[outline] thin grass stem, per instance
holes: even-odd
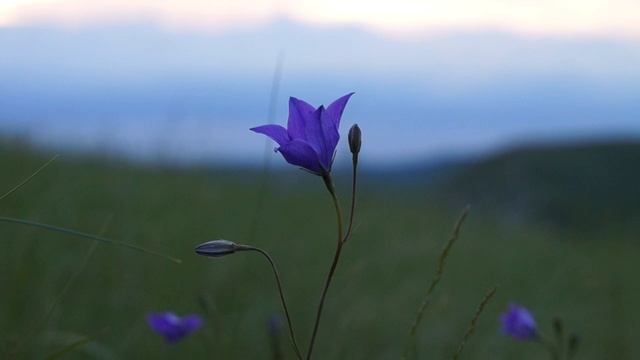
[[[49,355],[44,359],[48,360],[52,360],[56,359],[63,358],[70,353],[80,348],[85,345],[94,341],[101,335],[107,332],[110,328],[105,328],[101,330],[99,334],[91,336],[84,336],[61,349]]]
[[[14,351],[15,353],[19,353],[27,342],[39,331],[43,329],[49,321],[54,311],[73,284],[84,270],[88,264],[89,260],[95,251],[99,243],[98,241],[94,241],[91,246],[81,265],[78,269],[66,282],[59,294],[55,297],[53,302],[50,306],[39,324],[33,327],[32,330],[25,335],[23,339],[16,347]],[[99,235],[103,235],[107,228],[111,220],[112,216],[109,216],[105,221],[101,230],[100,229]]]
[[[262,171],[256,197],[256,206],[249,227],[249,233],[247,237],[247,242],[252,244],[256,236],[259,222],[264,208],[265,199],[271,170],[272,158],[272,148],[271,141],[267,138],[264,146],[262,166]],[[282,77],[284,62],[284,52],[279,52],[274,70],[270,92],[267,119],[268,124],[274,123],[276,114],[277,104]]]
[[[126,248],[147,254],[160,257],[178,264],[183,260],[167,255],[136,245],[128,243],[122,241],[114,240],[78,231],[28,220],[0,216],[0,222],[17,224],[34,227],[46,230],[65,234],[110,244]]]
[[[41,166],[33,173],[18,184],[0,197],[0,201],[4,200],[4,199],[12,194],[25,185],[41,172],[43,170],[56,160],[59,156],[60,155],[55,155],[49,160]]]
[[[436,271],[428,288],[425,296],[419,307],[409,331],[409,342],[405,350],[403,358],[409,358],[412,352],[415,352],[416,344],[416,337],[417,329],[421,322],[425,311],[432,301],[432,296],[433,292],[441,280],[445,268],[446,262],[452,247],[458,238],[462,226],[471,207],[467,206],[462,213],[455,225],[452,233],[442,250],[438,258]]]
[[[490,291],[486,293],[483,299],[476,310],[468,328],[462,340],[459,345],[457,350],[453,356],[453,360],[458,360],[466,344],[471,336],[475,330],[480,317],[484,310],[486,306],[495,294],[498,287],[494,286]]]

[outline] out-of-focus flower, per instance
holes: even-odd
[[[274,334],[277,335],[281,332],[283,325],[282,319],[279,315],[275,314],[273,314],[269,317],[268,322],[268,326],[270,334]]]
[[[288,163],[299,166],[315,174],[323,176],[330,172],[337,144],[340,137],[338,131],[342,114],[349,99],[354,93],[350,93],[336,100],[327,107],[321,106],[317,109],[304,101],[291,97],[289,101],[289,115],[287,128],[277,125],[270,124],[252,128],[252,131],[266,135],[277,142],[279,146],[276,151],[280,152]]]
[[[180,317],[171,312],[164,312],[160,313],[147,314],[147,322],[152,330],[164,337],[167,343],[175,343],[191,333],[197,330],[202,326],[203,320],[199,315],[193,314]]]
[[[519,340],[531,340],[537,337],[537,325],[535,319],[528,309],[520,305],[514,304],[510,304],[508,310],[500,316],[500,321],[502,325],[502,329],[505,334],[513,337]]]

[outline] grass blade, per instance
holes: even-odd
[[[0,197],[0,201],[1,201],[12,194],[30,181],[36,176],[43,170],[56,160],[59,156],[60,155],[56,155],[53,157],[45,163],[33,173],[21,182]]]
[[[56,232],[96,241],[123,247],[136,251],[151,255],[160,257],[178,264],[183,260],[167,255],[136,245],[116,240],[106,238],[78,231],[55,226],[28,220],[0,216],[0,222],[17,224],[39,228],[54,232]]]
[[[479,305],[461,342],[456,352],[453,357],[454,360],[458,360],[467,342],[471,336],[474,332],[478,321],[486,306],[495,294],[498,288],[495,285],[484,297]]]
[[[256,236],[259,223],[264,208],[269,182],[273,155],[272,146],[272,141],[266,137],[264,146],[261,175],[259,176],[260,181],[256,195],[256,204],[250,224],[248,227],[247,243],[252,243]],[[269,105],[267,115],[267,124],[274,124],[276,114],[278,97],[281,83],[284,64],[284,52],[280,52],[276,60],[276,64],[274,70],[269,98]]]
[[[459,236],[460,230],[468,214],[471,207],[467,206],[462,213],[455,225],[451,235],[440,254],[438,260],[436,271],[429,286],[423,301],[419,307],[409,332],[409,343],[405,351],[403,358],[408,358],[411,354],[415,352],[416,335],[417,329],[420,324],[426,309],[431,303],[433,292],[441,280],[445,267],[447,258],[454,244]]]
[[[72,343],[60,350],[46,357],[47,360],[52,360],[60,358],[67,354],[84,345],[90,342],[95,338],[92,337],[84,337]]]
[[[73,342],[61,349],[47,356],[45,359],[49,360],[53,360],[61,358],[79,348],[87,344],[92,342],[109,330],[108,326],[99,331],[99,334],[91,336],[83,336],[77,340]]]
[[[47,310],[40,323],[33,327],[16,347],[14,352],[18,354],[31,338],[32,339],[35,334],[46,326],[58,305],[76,280],[86,267],[91,257],[100,243],[94,240],[90,249],[84,259],[81,265],[78,269],[66,282],[59,294],[55,297],[53,302]],[[106,231],[107,227],[111,220],[112,216],[109,216],[105,221],[103,226],[99,234],[101,235]]]

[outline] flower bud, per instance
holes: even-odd
[[[360,152],[361,146],[361,131],[358,125],[354,124],[350,129],[348,135],[348,139],[350,150],[352,154],[356,155]]]
[[[238,246],[233,242],[226,240],[214,240],[203,243],[199,245],[195,248],[196,253],[200,255],[212,257],[219,257],[231,254],[239,250]]]

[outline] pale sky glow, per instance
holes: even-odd
[[[370,161],[392,163],[477,153],[523,142],[613,136],[640,136],[640,0],[116,0],[0,0],[0,136],[27,136],[33,143],[152,159],[156,157],[188,161],[261,160],[264,144],[246,129],[264,122],[274,65],[279,51],[286,53],[277,119],[284,120],[288,96],[294,95],[318,105],[347,92],[356,91],[347,116],[367,129]]]
[[[322,25],[357,25],[390,34],[407,34],[449,30],[458,30],[482,28],[495,29],[535,35],[595,35],[640,36],[640,1],[636,0],[404,0],[387,1],[367,0],[278,0],[274,1],[252,0],[214,1],[208,0],[0,0],[0,26],[54,25],[71,28],[114,23],[156,23],[167,28],[177,30],[214,30],[256,25],[280,18],[286,18],[307,23]]]

